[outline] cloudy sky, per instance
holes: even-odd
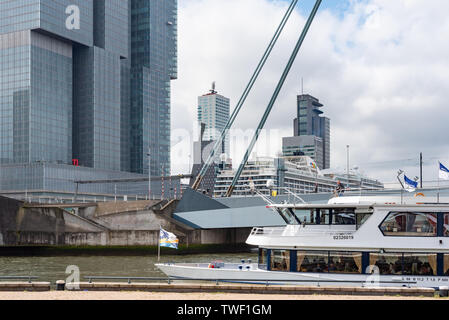
[[[409,177],[419,176],[419,153],[423,152],[424,164],[423,181],[436,180],[438,159],[449,167],[449,15],[449,0],[324,0],[266,124],[266,132],[259,141],[254,151],[259,156],[273,156],[280,152],[283,136],[291,136],[296,112],[296,95],[301,94],[301,77],[304,82],[303,92],[313,95],[324,104],[322,110],[331,120],[331,167],[346,170],[346,145],[350,145],[350,166],[358,166],[363,173],[387,183],[395,181],[397,169],[403,169]],[[208,92],[214,80],[219,93],[231,98],[231,111],[235,106],[290,3],[286,0],[179,0],[178,80],[172,81],[172,174],[188,172],[191,141],[196,135],[197,97]],[[236,132],[249,138],[265,110],[315,1],[300,0],[234,126]],[[250,140],[231,141],[231,156],[235,167],[239,164]]]

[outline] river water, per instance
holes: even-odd
[[[154,264],[158,262],[156,256],[143,255],[139,256],[112,256],[93,255],[89,256],[44,256],[22,257],[0,257],[0,276],[36,276],[40,278],[34,281],[41,281],[50,282],[54,287],[56,280],[64,280],[68,277],[70,272],[66,274],[67,267],[73,265],[78,267],[80,272],[80,281],[88,281],[83,277],[90,276],[116,276],[125,277],[129,276],[138,277],[163,277],[165,276]],[[221,260],[232,263],[238,263],[243,259],[251,259],[254,263],[257,259],[257,254],[253,253],[225,253],[221,254],[202,254],[180,255],[165,255],[161,256],[160,262],[187,262],[208,263],[214,260]]]

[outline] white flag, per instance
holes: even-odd
[[[160,237],[159,242],[161,247],[169,247],[173,248],[178,249],[178,244],[179,242],[178,238],[174,234],[167,231],[161,228],[160,229]]]

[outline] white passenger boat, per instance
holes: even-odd
[[[269,204],[288,224],[283,227],[254,228],[245,243],[259,247],[258,262],[245,261],[239,264],[218,263],[192,264],[155,264],[158,268],[170,277],[212,280],[227,280],[233,282],[291,284],[354,286],[384,286],[431,287],[436,288],[449,285],[449,203],[431,203],[424,197],[417,197],[410,199],[403,199],[396,197],[340,197],[329,200],[328,204]]]

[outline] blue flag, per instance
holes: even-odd
[[[410,192],[414,192],[418,185],[418,184],[419,183],[410,179],[406,176],[404,174],[404,181],[406,186],[405,189]]]
[[[440,179],[449,180],[449,171],[443,164],[439,163],[439,177]]]

